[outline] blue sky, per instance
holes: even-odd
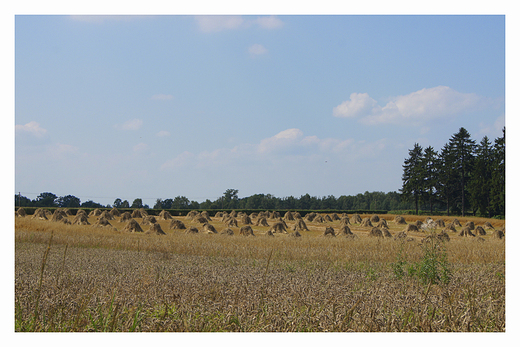
[[[505,122],[505,16],[414,15],[352,16],[345,15],[207,16],[178,15],[170,16],[17,16],[15,20],[15,192],[31,198],[46,191],[110,205],[117,198],[130,200],[138,198],[153,206],[155,199],[183,195],[193,200],[217,199],[227,188],[239,189],[239,198],[259,193],[287,196],[355,195],[367,191],[396,191],[401,187],[402,163],[415,142],[439,150],[460,127],[465,127],[478,143],[485,134],[492,140],[500,135]]]

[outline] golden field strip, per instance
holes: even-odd
[[[258,332],[307,331],[486,331],[505,332],[505,239],[494,239],[491,229],[484,236],[462,237],[456,232],[449,233],[450,242],[439,242],[439,254],[445,253],[450,275],[449,282],[424,284],[412,273],[413,265],[424,262],[427,243],[421,242],[428,232],[406,232],[413,241],[401,241],[390,238],[368,237],[371,228],[349,225],[356,238],[322,236],[326,226],[339,230],[340,221],[321,223],[306,222],[310,231],[300,231],[302,237],[291,237],[293,221],[286,221],[289,234],[263,235],[271,226],[252,226],[255,236],[242,236],[237,233],[242,225],[233,228],[235,236],[208,233],[188,234],[181,230],[169,230],[169,221],[158,221],[166,235],[121,232],[125,225],[118,217],[110,222],[117,230],[32,219],[27,217],[15,217],[15,331],[235,331]],[[462,225],[471,220],[478,226],[489,220],[496,230],[504,227],[505,221],[468,217],[458,218]],[[406,227],[392,222],[394,215],[379,215],[387,220],[390,233],[395,236]],[[219,217],[209,221],[219,232],[226,228]],[[173,216],[186,224],[202,230],[202,225],[186,218]],[[427,217],[404,216],[408,224]],[[430,217],[450,222],[453,217]],[[396,273],[397,263],[404,272],[400,277]],[[98,217],[89,217],[89,222],[93,225]]]

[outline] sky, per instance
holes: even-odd
[[[402,185],[402,164],[415,143],[438,150],[463,126],[477,143],[486,135],[492,140],[500,136],[505,123],[506,59],[506,16],[500,15],[280,15],[145,15],[131,16],[45,15],[16,15],[14,22],[15,192],[32,199],[42,192],[51,192],[59,196],[71,195],[109,205],[117,198],[131,202],[137,197],[153,207],[155,200],[183,196],[200,202],[220,198],[227,189],[238,189],[239,198],[261,193],[281,197],[357,195],[366,191],[398,191]]]

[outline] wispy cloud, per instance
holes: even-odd
[[[159,131],[156,135],[156,136],[161,137],[165,137],[170,136],[170,132],[163,130],[161,131]]]
[[[41,137],[45,135],[47,131],[47,130],[41,127],[40,124],[34,121],[32,121],[24,125],[16,125],[15,127],[15,131],[19,133],[27,133],[33,135],[37,137]]]
[[[278,17],[274,16],[266,16],[264,17],[260,17],[256,19],[256,23],[261,27],[267,29],[277,29],[282,27],[284,23]]]
[[[139,119],[133,119],[126,122],[121,125],[116,125],[115,127],[118,129],[124,130],[133,131],[140,129],[143,124],[143,121]]]
[[[352,93],[349,100],[345,101],[333,109],[333,116],[343,118],[358,118],[362,123],[370,125],[394,123],[399,124],[412,124],[417,125],[426,121],[445,117],[476,110],[481,108],[490,106],[490,100],[473,93],[462,93],[445,86],[439,86],[432,88],[427,88],[405,95],[394,97],[384,106],[378,105],[377,101],[373,99],[366,93]]]
[[[186,168],[220,167],[224,166],[229,167],[242,166],[254,163],[261,165],[268,165],[274,161],[280,161],[289,160],[303,163],[326,157],[343,161],[352,161],[360,155],[372,156],[386,148],[386,142],[382,140],[372,143],[361,142],[357,143],[352,139],[342,139],[328,138],[322,139],[316,136],[305,136],[299,128],[292,128],[280,132],[272,137],[266,138],[255,144],[244,143],[232,148],[223,148],[207,151],[203,151],[198,154],[184,152],[174,158],[167,161],[160,168],[164,170]]]
[[[167,94],[156,94],[151,97],[152,100],[171,100],[173,99],[173,95]]]
[[[263,45],[259,44],[253,44],[253,45],[249,47],[248,51],[251,56],[256,56],[266,54],[268,53],[268,51]]]
[[[208,15],[204,15],[200,16],[195,16],[195,19],[198,25],[200,31],[207,33],[212,32],[217,32],[225,30],[236,29],[241,28],[244,24],[244,19],[240,16],[230,16]]]
[[[249,28],[255,26],[264,29],[277,29],[283,27],[283,21],[275,16],[262,16],[252,20],[249,16],[223,15],[202,15],[194,17],[200,31],[205,33],[218,32],[226,30],[232,30]]]

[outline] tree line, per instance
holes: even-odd
[[[404,200],[412,202],[416,211],[422,206],[427,206],[430,212],[436,209],[445,210],[449,214],[465,215],[470,211],[475,215],[486,217],[505,216],[505,127],[502,131],[502,136],[495,139],[493,144],[486,135],[477,144],[466,129],[461,127],[438,152],[431,146],[424,148],[416,142],[403,163],[402,187],[400,191]]]
[[[158,198],[153,206],[145,205],[140,197],[135,199],[131,202],[118,198],[111,204],[103,205],[90,200],[83,202],[76,196],[70,195],[61,197],[49,192],[41,193],[33,200],[21,195],[15,195],[15,206],[30,207],[56,207],[79,208],[131,208],[176,209],[202,209],[206,210],[229,209],[300,210],[372,210],[412,210],[413,204],[407,201],[403,201],[399,192],[367,192],[351,196],[343,195],[337,198],[331,195],[320,197],[305,194],[298,197],[289,196],[281,198],[268,194],[255,194],[251,196],[240,198],[237,189],[227,189],[222,196],[212,201],[208,199],[203,202],[193,201],[184,196],[164,199]]]

